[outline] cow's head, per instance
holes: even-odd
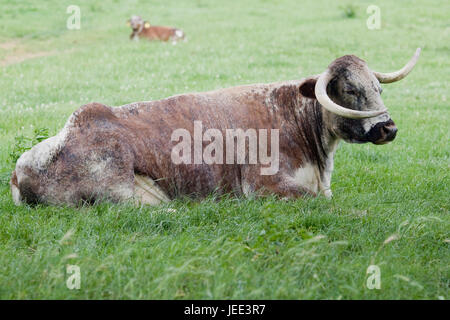
[[[133,32],[143,31],[141,30],[144,29],[142,28],[150,26],[148,22],[143,20],[140,16],[134,15],[127,21],[127,24],[132,28]]]
[[[403,78],[412,70],[418,59],[420,52],[420,47],[411,59],[400,71],[384,74],[370,70],[364,61],[353,55],[348,55],[337,59],[330,64],[327,70],[318,77],[315,84],[314,93],[315,97],[325,110],[325,117],[329,119],[328,123],[332,133],[348,142],[362,143],[369,142],[376,144],[385,144],[395,139],[397,129],[386,108],[381,98],[382,89],[379,83],[389,83],[397,81]]]

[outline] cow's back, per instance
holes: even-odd
[[[271,99],[271,94],[274,89],[273,85],[262,84],[237,87],[202,93],[184,94],[157,101],[137,102],[112,109],[116,117],[122,119],[122,123],[129,128],[136,149],[135,170],[158,181],[159,185],[172,197],[181,194],[197,193],[205,195],[219,189],[224,192],[242,192],[239,179],[241,166],[237,164],[193,164],[174,164],[171,158],[172,149],[180,141],[171,141],[172,133],[178,129],[184,129],[188,131],[192,139],[191,159],[194,153],[194,121],[201,121],[203,134],[207,129],[219,129],[225,141],[227,129],[255,129],[278,128],[280,120],[275,116]],[[225,160],[226,149],[224,140],[224,158]],[[202,150],[208,143],[204,141]]]

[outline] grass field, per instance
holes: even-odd
[[[450,282],[449,156],[450,6],[449,1],[302,1],[294,0],[208,1],[204,0],[112,1],[23,1],[0,0],[0,299],[393,299],[448,299]],[[14,164],[10,156],[18,136],[32,137],[35,128],[48,128],[50,135],[56,135],[72,112],[85,103],[95,101],[114,106],[137,101],[157,99],[180,93],[209,90],[236,85],[297,79],[322,72],[335,58],[350,53],[365,59],[371,68],[383,72],[398,70],[419,46],[423,48],[422,55],[414,71],[405,80],[384,86],[383,99],[399,129],[396,140],[386,146],[341,144],[336,156],[332,185],[334,197],[331,201],[321,198],[285,202],[274,199],[209,198],[201,202],[184,199],[162,206],[135,208],[125,205],[98,204],[92,207],[70,208],[39,206],[35,208],[14,206],[8,184]],[[167,43],[133,42],[128,39],[130,31],[125,22],[133,14],[140,14],[154,24],[178,26],[185,31],[189,41],[175,46]],[[67,264],[80,266],[82,288],[70,291],[66,286]],[[381,30],[368,30],[366,8],[374,2],[381,8]],[[81,7],[81,30],[68,30],[66,9],[72,3]],[[372,263],[380,267],[381,289],[368,290],[366,270]],[[348,7],[356,16],[344,15]]]

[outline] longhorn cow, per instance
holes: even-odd
[[[203,197],[213,192],[241,195],[258,194],[273,194],[288,198],[295,198],[307,195],[332,196],[330,186],[334,156],[339,142],[385,144],[395,139],[397,129],[381,98],[381,83],[390,83],[404,78],[413,68],[419,58],[420,48],[400,71],[386,74],[370,70],[364,61],[353,55],[347,55],[334,60],[323,73],[300,80],[266,84],[248,85],[202,93],[182,94],[158,101],[138,102],[114,108],[98,103],[86,104],[71,115],[62,131],[25,152],[18,160],[10,182],[14,203],[79,204],[85,202],[90,203],[104,199],[115,202],[132,200],[146,204],[156,204],[183,195]],[[260,174],[267,163],[252,163],[251,132],[270,132],[271,138],[279,135],[265,151],[277,155],[273,160],[279,163],[270,174]],[[216,140],[214,156],[217,161],[221,153],[231,154],[230,159],[241,158],[238,162],[203,161],[199,163],[191,160],[199,156],[197,147],[205,148]],[[194,141],[194,146],[182,149],[185,161],[174,161],[174,149],[182,136],[173,136],[178,129],[196,139],[200,127],[200,141]],[[219,141],[221,137],[228,137],[228,129],[244,133],[243,149]],[[265,140],[259,135],[258,142]]]

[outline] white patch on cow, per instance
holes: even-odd
[[[175,34],[178,38],[182,38],[184,35],[183,31],[177,29],[175,32]]]
[[[242,187],[242,191],[245,196],[248,196],[254,191],[251,185],[248,181],[244,180],[243,180],[241,185]]]
[[[362,120],[363,122],[363,127],[366,133],[370,131],[377,123],[382,122],[388,121],[390,118],[388,114],[389,113],[384,113],[379,116]]]
[[[47,139],[39,143],[29,150],[21,155],[16,164],[16,173],[18,186],[22,183],[23,179],[27,178],[23,169],[27,167],[35,171],[47,170],[48,166],[64,147],[71,127],[73,127],[73,123],[75,119],[75,113],[70,116],[70,117],[63,129],[55,136]],[[19,196],[20,198],[20,191]]]
[[[134,183],[135,192],[134,196],[139,203],[145,204],[156,205],[162,202],[169,202],[170,200],[166,194],[154,181],[154,180],[146,176],[135,174],[135,185]]]
[[[15,185],[11,185],[11,189],[12,195],[15,205],[20,206],[22,202],[20,191]]]
[[[294,173],[294,174],[291,178],[293,183],[298,186],[308,190],[316,194],[319,190],[320,177],[319,173],[318,168],[307,162],[303,167],[298,168]]]
[[[58,135],[53,137],[49,138],[38,144],[31,149],[23,154],[22,155],[17,162],[17,169],[22,168],[28,166],[38,170],[44,170],[50,162],[58,153],[64,145],[64,136]]]
[[[65,145],[66,140],[69,134],[70,128],[72,128],[77,113],[73,113],[69,118],[66,124],[62,130],[55,136],[47,139],[36,145],[30,150],[24,153],[17,161],[16,168],[19,169],[18,174],[18,180],[20,175],[20,169],[26,166],[28,166],[38,171],[41,170],[45,170],[51,162],[59,153]]]
[[[328,199],[331,199],[332,197],[332,193],[331,189],[327,189],[323,191],[324,196]]]
[[[323,194],[326,198],[330,199],[332,197],[331,184],[331,180],[332,172],[334,168],[334,156],[337,148],[339,144],[340,140],[334,140],[330,145],[330,147],[327,153],[327,157],[325,160],[325,164],[322,176],[322,178],[320,174],[319,168],[311,163],[307,163],[301,167],[295,170],[294,174],[287,177],[287,182],[316,194]]]

